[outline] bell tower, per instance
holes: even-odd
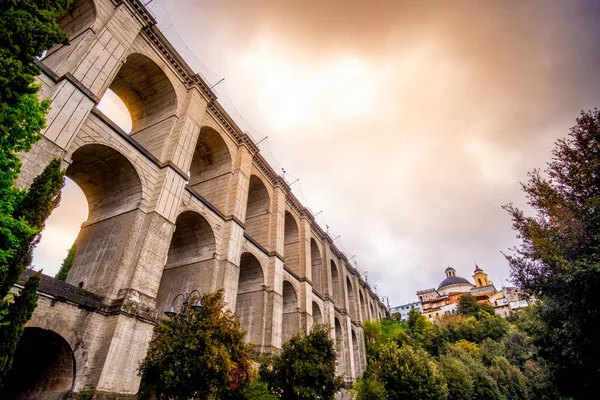
[[[480,287],[490,285],[490,283],[488,279],[488,275],[481,270],[476,264],[476,267],[474,271],[473,277],[476,287]]]

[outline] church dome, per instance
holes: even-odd
[[[443,288],[451,285],[460,284],[465,284],[472,285],[467,279],[457,276],[450,276],[446,278],[439,284],[438,289],[439,290]]]

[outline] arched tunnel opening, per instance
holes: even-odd
[[[69,345],[63,337],[52,331],[39,328],[26,328],[19,342],[14,356],[13,365],[6,379],[2,398],[9,399],[33,399],[54,400],[63,399],[72,390],[75,373],[75,362],[73,353]]]

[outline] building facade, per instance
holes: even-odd
[[[485,302],[489,302],[489,298],[498,292],[489,280],[486,273],[476,265],[473,276],[474,284],[465,278],[456,275],[456,270],[451,267],[447,267],[445,271],[446,278],[440,282],[437,289],[433,288],[417,291],[417,296],[421,305],[423,315],[430,321],[437,321],[444,317],[456,314],[459,300],[465,293],[472,294],[478,301]]]
[[[390,308],[390,315],[395,318],[401,321],[405,321],[408,320],[408,316],[411,310],[413,309],[420,313],[422,313],[421,303],[417,301],[418,302],[413,302]]]

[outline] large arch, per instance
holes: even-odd
[[[355,304],[355,297],[352,283],[349,277],[346,277],[347,289],[348,305],[347,310],[352,320],[357,320],[357,316]]]
[[[97,14],[96,6],[94,0],[74,0],[67,9],[57,20],[58,24],[69,39],[72,40],[81,33],[93,26],[96,20]]]
[[[336,306],[341,307],[343,303],[343,291],[342,282],[338,268],[336,264],[333,260],[330,260],[330,264],[332,284],[332,289],[333,301]]]
[[[131,117],[132,127],[130,135],[133,138],[157,158],[163,162],[163,153],[168,137],[175,122],[178,104],[177,94],[170,80],[160,67],[152,60],[146,56],[138,53],[133,53],[128,56],[125,62],[113,80],[109,87],[123,102],[127,108]]]
[[[76,365],[73,352],[68,342],[61,336],[53,331],[39,328],[25,328],[17,347],[12,368],[4,381],[6,385],[3,391],[2,399],[62,399],[71,391],[74,383]]]
[[[284,343],[301,330],[302,324],[298,298],[296,291],[293,286],[289,281],[285,280],[283,282],[283,291],[282,330],[282,339]]]
[[[229,190],[229,185],[232,175],[232,158],[228,146],[218,132],[209,127],[203,127],[200,131],[190,166],[190,177],[188,185],[225,214]]]
[[[216,246],[213,231],[209,223],[199,214],[193,211],[186,211],[177,216],[175,230],[171,239],[168,255],[165,264],[157,297],[157,311],[159,315],[170,307],[172,301],[177,294],[189,292],[196,289],[203,293],[211,291],[214,279]]]
[[[300,276],[304,276],[300,271],[300,245],[298,224],[293,216],[290,212],[286,211],[285,213],[284,232],[284,253],[285,265],[295,273]]]
[[[312,305],[312,311],[313,325],[322,324],[324,324],[323,314],[322,314],[320,306],[315,302],[313,300]]]
[[[359,304],[361,316],[361,322],[363,322],[370,318],[368,318],[368,316],[365,302],[362,290],[361,291],[359,287],[358,293],[359,291]]]
[[[246,233],[253,239],[266,249],[268,249],[270,229],[270,225],[271,207],[269,194],[267,189],[261,179],[253,174],[250,179],[245,223],[246,227]]]
[[[369,302],[370,314],[370,319],[373,320],[374,320],[376,316],[375,313],[374,309],[373,304],[372,302]]]
[[[313,287],[318,293],[322,295],[326,293],[326,284],[325,275],[323,269],[323,263],[320,249],[315,240],[311,237],[311,265],[312,283]]]
[[[260,263],[256,257],[250,253],[243,253],[241,257],[235,312],[239,318],[243,327],[247,332],[246,340],[259,346],[263,344],[263,337],[265,322],[265,310],[266,302],[265,279],[262,267]]]
[[[71,156],[72,162],[66,170],[66,175],[80,187],[85,195],[89,210],[88,219],[83,225],[76,240],[77,248],[75,259],[67,278],[68,283],[82,287],[97,294],[108,297],[117,296],[120,287],[116,287],[119,282],[124,282],[129,273],[124,264],[130,262],[130,254],[126,253],[131,235],[139,228],[139,223],[146,215],[139,209],[143,196],[143,188],[136,169],[126,157],[112,148],[97,143],[79,147]]]

